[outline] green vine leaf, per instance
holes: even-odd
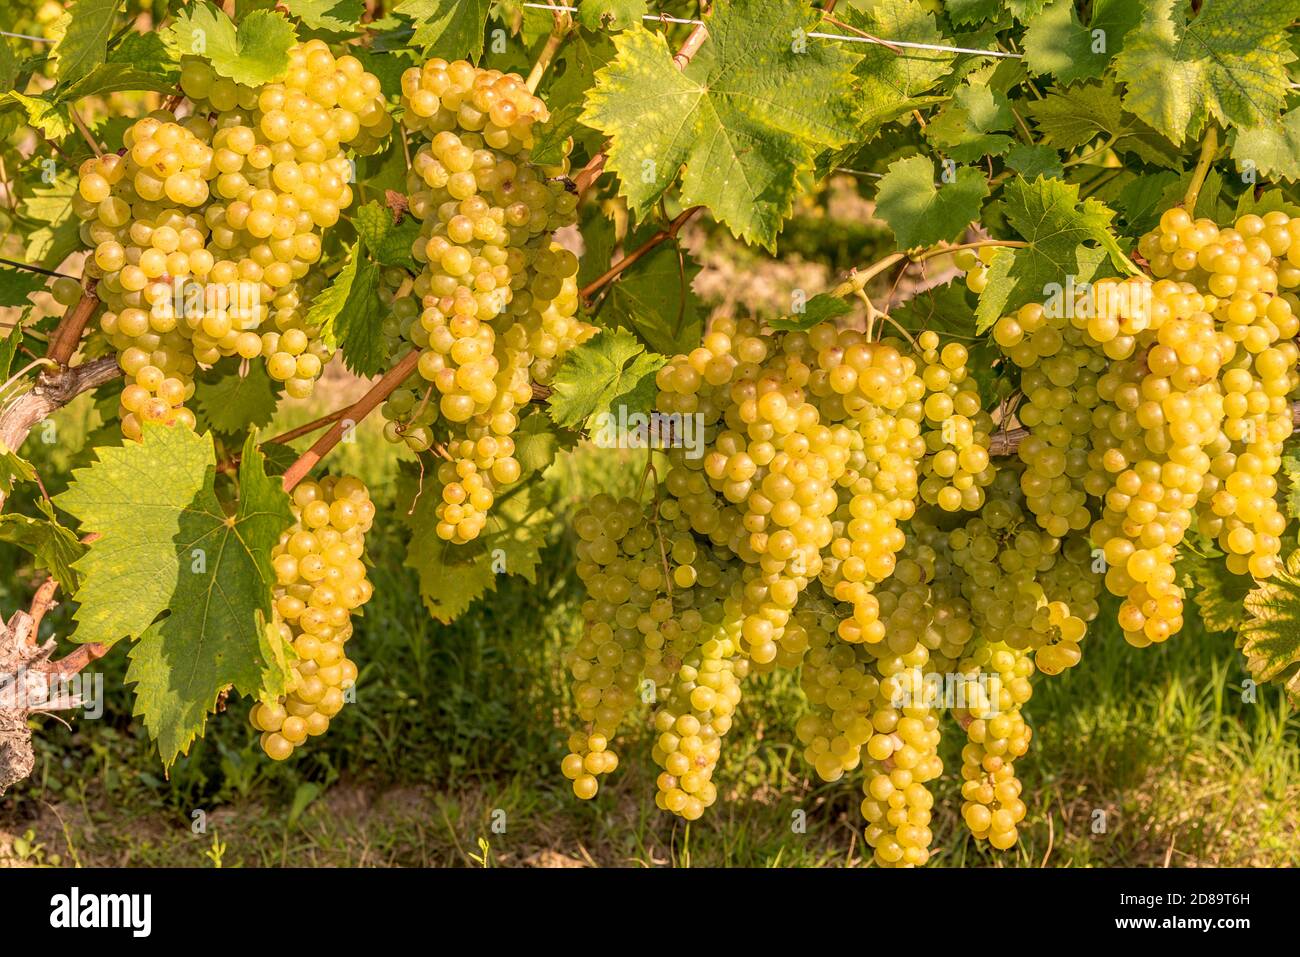
[[[11,494],[17,482],[30,482],[35,481],[37,474],[32,464],[15,452],[7,447],[4,442],[0,440],[0,498],[6,498]]]
[[[0,37],[0,89],[13,88],[21,69],[20,61],[14,53],[10,40],[6,37]]]
[[[436,56],[451,60],[466,58],[477,60],[483,55],[485,27],[491,4],[490,0],[402,0],[392,12],[414,20],[415,32],[409,43],[422,50],[426,58]]]
[[[1237,644],[1246,656],[1248,669],[1255,680],[1280,682],[1293,706],[1300,704],[1300,576],[1300,549],[1288,556],[1285,568],[1279,568],[1269,580],[1259,585],[1245,597],[1245,606],[1249,615],[1238,633]]]
[[[910,48],[902,51],[873,44],[867,46],[853,73],[860,78],[859,101],[864,112],[880,109],[885,104],[892,104],[918,97],[932,90],[938,81],[949,73],[956,55],[945,51]],[[849,26],[873,35],[896,41],[940,46],[951,45],[953,41],[937,27],[934,13],[918,0],[883,0],[865,11],[849,4],[838,16]]]
[[[1111,59],[1123,49],[1124,40],[1142,17],[1142,5],[1131,0],[1097,0],[1093,3],[1089,25],[1085,27],[1080,20],[1073,0],[1054,0],[1036,17],[1029,22],[1023,40],[1025,62],[1031,72],[1037,75],[1053,74],[1061,83],[1068,84],[1101,76]]]
[[[80,246],[79,221],[73,211],[77,179],[74,173],[59,174],[52,184],[34,187],[24,199],[21,206],[25,219],[41,225],[29,234],[25,254],[27,262],[49,268],[55,268],[72,252]]]
[[[55,24],[53,33],[57,40],[50,55],[55,68],[55,77],[60,84],[72,84],[104,62],[115,18],[124,0],[76,0]]]
[[[945,6],[945,12],[954,24],[967,26],[989,20],[995,20],[1004,12],[1002,0],[950,0]]]
[[[582,0],[578,5],[578,21],[589,30],[603,30],[620,31],[640,24],[647,11],[647,0]]]
[[[372,201],[355,210],[352,221],[360,239],[371,256],[382,265],[403,267],[415,273],[420,268],[412,254],[412,249],[420,234],[420,222],[409,215],[399,224],[394,224],[391,211],[378,201]]]
[[[977,311],[977,329],[982,335],[1000,316],[1027,303],[1043,299],[1050,285],[1062,283],[1067,274],[1073,274],[1076,283],[1092,281],[1108,254],[1118,263],[1127,262],[1110,230],[1114,212],[1093,198],[1078,202],[1078,186],[1055,179],[1040,178],[1030,183],[1018,177],[1008,182],[1003,191],[1006,222],[1029,244],[1026,248],[1002,249],[993,259]]]
[[[8,379],[12,367],[12,362],[23,342],[23,325],[27,317],[27,310],[24,310],[9,332],[0,341],[0,379]],[[0,390],[1,399],[8,390]]]
[[[285,7],[291,15],[299,19],[309,28],[334,33],[349,33],[356,30],[365,12],[364,0],[284,0]]]
[[[38,499],[36,505],[46,517],[42,519],[16,513],[0,513],[0,540],[16,545],[32,555],[35,567],[48,573],[60,583],[68,593],[75,593],[79,585],[79,579],[73,565],[87,550],[74,533],[59,523],[50,505],[43,499]]]
[[[1060,156],[1056,150],[1043,144],[1028,145],[1017,143],[1009,149],[1004,159],[1007,166],[1019,174],[1023,179],[1032,180],[1040,177],[1061,178],[1064,171]]]
[[[298,41],[294,27],[284,15],[272,10],[255,10],[244,17],[237,27],[223,12],[207,5],[196,5],[179,12],[168,32],[171,40],[182,55],[196,55],[208,60],[218,74],[247,86],[257,87],[282,79],[289,67],[289,50]]]
[[[77,597],[75,641],[112,644],[125,637],[138,639],[132,647],[126,681],[136,686],[135,714],[142,717],[166,764],[171,764],[200,735],[221,691],[233,687],[241,694],[255,694],[262,686],[264,668],[262,623],[271,619],[271,550],[292,520],[287,497],[277,480],[268,477],[253,436],[244,444],[239,471],[240,500],[233,514],[227,514],[214,492],[216,461],[212,438],[183,428],[146,425],[142,441],[98,450],[98,460],[88,468],[75,470],[70,488],[56,497],[56,504],[79,520],[82,531],[101,535],[74,566],[82,578]]]
[[[576,434],[569,431],[561,432],[557,430],[549,416],[536,406],[532,411],[526,412],[521,418],[514,434],[515,448],[514,456],[520,464],[522,473],[525,477],[532,473],[545,471],[554,461],[558,453],[573,447],[577,440]]]
[[[1285,445],[1281,463],[1281,470],[1286,480],[1286,490],[1285,497],[1282,502],[1287,515],[1290,519],[1300,518],[1300,448],[1295,443],[1289,442]]]
[[[815,11],[754,0],[717,4],[707,18],[709,40],[683,72],[678,70],[663,35],[633,28],[614,37],[618,56],[598,73],[596,85],[589,93],[583,122],[609,136],[608,164],[638,218],[644,218],[675,181],[683,167],[680,202],[684,206],[704,205],[739,238],[774,250],[776,237],[819,151],[848,143],[855,135],[851,70],[857,58],[834,44],[792,44],[790,38],[816,29]]]
[[[416,572],[423,601],[432,618],[447,623],[458,617],[479,597],[496,589],[499,574],[518,574],[535,583],[536,571],[552,516],[535,487],[526,483],[509,492],[495,504],[479,537],[468,544],[455,545],[441,539],[436,533],[436,508],[441,499],[441,489],[436,482],[425,482],[422,491],[408,471],[403,473],[405,488],[397,500],[409,502],[415,497],[414,510],[407,506],[405,522],[411,533],[405,565]]]
[[[1135,155],[1143,162],[1183,171],[1182,156],[1165,137],[1123,109],[1119,93],[1111,81],[1097,83],[1087,83],[1052,92],[1042,99],[1028,105],[1027,109],[1039,131],[1056,149],[1068,152],[1090,145],[1099,135],[1112,140],[1116,152]]]
[[[616,406],[626,406],[629,413],[649,411],[653,404],[655,388],[654,375],[666,362],[665,356],[649,353],[633,334],[623,329],[604,329],[593,338],[570,351],[552,380],[553,393],[549,400],[549,413],[553,421],[561,427],[576,427],[588,422],[595,415],[613,410]]]
[[[153,91],[169,93],[174,91],[179,81],[179,59],[175,48],[168,46],[162,35],[155,33],[142,34],[128,33],[108,55],[106,60],[76,82],[56,86],[57,102],[71,104],[87,96],[100,96],[119,91]]]
[[[1249,162],[1260,175],[1279,177],[1291,181],[1300,180],[1300,107],[1288,112],[1281,117],[1259,126],[1237,129],[1230,155],[1243,167]]]
[[[1126,85],[1124,106],[1177,144],[1196,134],[1211,120],[1227,125],[1251,127],[1274,121],[1285,103],[1288,86],[1287,65],[1297,58],[1288,40],[1286,29],[1300,16],[1300,4],[1293,0],[1206,0],[1194,14],[1190,6],[1169,0],[1153,0],[1146,8],[1141,24],[1132,30],[1115,61],[1116,76]]]
[[[780,331],[804,331],[827,320],[852,313],[852,306],[843,298],[825,293],[814,296],[808,300],[801,311],[793,313],[791,317],[773,320],[769,323],[773,329]]]
[[[225,435],[236,435],[253,428],[261,428],[270,423],[275,413],[278,402],[278,389],[265,370],[264,364],[259,361],[249,365],[245,374],[227,369],[224,375],[204,375],[196,385],[195,400],[205,422],[216,431]]]
[[[701,337],[704,319],[697,299],[692,292],[692,284],[700,269],[688,251],[680,244],[669,241],[660,244],[609,285],[599,307],[600,320],[606,325],[630,330],[656,351],[669,355],[688,352],[697,346]],[[654,224],[647,224],[624,239],[624,250],[636,249],[656,231]]]
[[[979,219],[980,211],[989,190],[984,173],[974,167],[964,167],[956,171],[954,182],[935,185],[933,163],[926,156],[915,156],[892,163],[879,185],[876,204],[877,215],[884,219],[894,233],[901,251],[956,238],[973,221]]]
[[[0,94],[0,104],[11,101],[20,108],[28,124],[41,131],[47,139],[58,141],[74,131],[67,105],[60,105],[47,95],[29,96],[14,90]]]
[[[42,290],[48,280],[45,276],[29,271],[0,266],[0,307],[13,307],[30,305],[28,298],[29,294]]]
[[[323,338],[330,346],[340,348],[347,368],[360,375],[373,375],[382,372],[388,359],[382,333],[384,309],[378,298],[379,267],[361,252],[360,241],[350,248],[345,266],[316,298],[305,318],[306,325],[319,327]]]
[[[1193,597],[1203,623],[1208,630],[1216,632],[1236,632],[1246,617],[1245,600],[1254,583],[1249,577],[1230,573],[1219,554],[1206,556],[1187,552],[1179,562],[1185,583],[1193,588]]]
[[[605,66],[615,55],[614,45],[607,35],[577,32],[564,44],[556,70],[562,70],[556,79],[545,87],[543,95],[550,112],[550,118],[536,129],[532,157],[534,162],[541,164],[558,164],[564,159],[566,146],[572,141],[575,150],[582,148],[592,155],[601,148],[602,140],[596,132],[578,122],[585,107],[588,91],[593,85],[596,72]]]
[[[926,128],[926,137],[934,146],[959,163],[975,162],[986,156],[999,156],[1010,148],[1013,138],[1004,131],[1009,131],[1014,123],[1014,116],[1006,96],[986,86],[964,85],[957,91],[951,104],[941,112]]]

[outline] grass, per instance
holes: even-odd
[[[808,776],[791,731],[802,697],[790,675],[751,681],[717,775],[721,796],[702,821],[688,826],[654,809],[654,769],[643,726],[620,743],[621,766],[593,803],[577,802],[557,770],[571,714],[562,680],[562,650],[573,637],[581,597],[562,520],[535,584],[513,578],[450,627],[435,624],[419,605],[414,578],[402,565],[402,532],[392,520],[379,524],[370,544],[376,592],[349,646],[362,667],[358,696],[329,731],[285,766],[263,759],[237,699],[187,755],[165,774],[131,711],[120,654],[104,659],[106,710],[100,721],[39,721],[37,769],[31,780],[0,799],[0,863],[135,866],[425,865],[442,866],[838,866],[863,864],[858,781],[823,784]],[[979,846],[962,831],[953,771],[936,784],[934,866],[1289,865],[1300,860],[1300,725],[1273,688],[1243,701],[1244,669],[1229,636],[1204,634],[1194,624],[1164,647],[1131,650],[1113,628],[1095,627],[1080,667],[1054,680],[1039,679],[1028,713],[1036,734],[1029,755],[1018,764],[1030,810],[1019,847],[1003,855]],[[638,464],[580,452],[564,463],[559,517],[596,487],[635,488]],[[340,467],[359,470],[381,497],[392,485],[394,457],[368,422],[339,454]],[[83,402],[60,415],[61,441],[38,454],[49,482],[82,460],[74,437],[96,427],[94,408]],[[33,583],[30,575],[0,575],[0,608],[26,601]],[[319,410],[306,403],[287,409],[266,435],[312,418]],[[52,611],[46,627],[63,634],[70,619],[67,606]],[[945,765],[954,769],[960,742],[951,734],[945,744]],[[18,553],[0,550],[0,568],[19,568]]]

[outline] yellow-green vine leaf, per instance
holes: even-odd
[[[0,496],[8,496],[17,482],[30,482],[36,479],[36,471],[30,463],[0,441]]]
[[[640,24],[643,16],[647,14],[647,0],[582,0],[578,5],[577,16],[582,25],[590,30],[597,31],[607,29],[615,32]]]
[[[409,44],[422,51],[426,57],[439,56],[449,60],[464,58],[477,59],[481,57],[484,49],[485,26],[490,6],[489,0],[402,0],[392,11],[398,15],[408,17],[414,21],[415,31]]]
[[[776,237],[819,152],[845,144],[856,136],[852,68],[859,57],[837,44],[806,39],[806,33],[817,30],[817,11],[794,4],[738,0],[717,4],[705,18],[709,38],[685,70],[678,70],[663,34],[633,26],[614,37],[618,56],[599,71],[581,120],[611,138],[608,167],[618,176],[620,188],[641,220],[676,180],[683,167],[680,204],[705,206],[738,237],[774,251]]]
[[[618,406],[625,406],[628,413],[649,411],[654,403],[654,375],[666,360],[664,356],[647,352],[634,335],[623,329],[604,329],[592,339],[570,351],[554,376],[548,410],[553,422],[562,427],[578,427],[599,413],[616,411]]]
[[[1300,576],[1300,549],[1290,555],[1284,568],[1279,568],[1271,579],[1259,585],[1245,597],[1245,607],[1249,614],[1238,633],[1237,645],[1244,652],[1252,678],[1260,682],[1281,682],[1292,704],[1300,706]]]
[[[73,566],[81,576],[74,640],[111,644],[123,638],[138,638],[131,650],[127,681],[137,688],[134,713],[142,717],[166,765],[186,751],[203,727],[221,692],[232,687],[241,694],[256,694],[263,685],[267,664],[261,622],[271,618],[271,550],[292,520],[287,497],[277,480],[266,475],[264,460],[251,435],[243,448],[239,472],[239,503],[229,515],[215,494],[216,461],[212,437],[183,428],[146,425],[142,442],[98,450],[98,461],[74,472],[71,486],[55,499],[58,506],[80,520],[82,532],[101,536]]]
[[[0,514],[0,540],[14,544],[32,554],[35,568],[49,573],[71,594],[78,588],[78,578],[72,564],[87,550],[71,531],[59,523],[48,503],[38,498],[36,505],[46,516],[42,519],[16,513]]]
[[[894,162],[880,181],[877,194],[877,215],[889,225],[897,240],[898,249],[906,250],[956,238],[973,221],[978,219],[983,202],[988,195],[988,186],[983,172],[973,167],[963,167],[957,170],[952,182],[935,184],[935,167],[927,156],[915,156]]]
[[[478,538],[464,545],[451,544],[436,535],[436,509],[441,500],[441,489],[436,481],[425,480],[422,491],[410,472],[405,472],[398,500],[407,502],[418,493],[414,508],[405,521],[411,533],[405,565],[416,572],[422,599],[431,616],[444,624],[456,618],[483,594],[496,589],[497,575],[518,574],[533,583],[552,516],[537,486],[527,482],[506,493],[488,514],[485,527]]]
[[[1192,596],[1205,627],[1213,632],[1236,632],[1246,617],[1244,601],[1254,582],[1249,577],[1230,573],[1220,555],[1201,555],[1187,552],[1179,562],[1184,583],[1193,589]]]
[[[1286,32],[1300,15],[1298,0],[1207,0],[1198,8],[1171,0],[1157,0],[1148,4],[1142,21],[1126,36],[1125,47],[1114,60],[1117,78],[1126,84],[1124,106],[1180,145],[1187,136],[1196,136],[1211,119],[1225,125],[1251,127],[1274,120],[1284,107],[1289,81],[1287,65],[1296,59]]]
[[[360,375],[373,375],[383,371],[388,357],[381,331],[385,310],[378,297],[380,273],[378,265],[366,254],[361,240],[351,245],[346,263],[325,289],[317,295],[304,320],[306,326],[318,328],[320,336],[327,344],[340,348],[346,367]]]
[[[295,29],[285,15],[273,10],[256,10],[244,16],[237,27],[222,11],[206,5],[196,5],[179,12],[168,34],[181,55],[199,56],[210,62],[217,73],[238,83],[255,87],[281,79],[289,68],[289,50],[297,40]]]
[[[104,62],[116,15],[123,4],[122,0],[76,0],[54,25],[53,31],[56,41],[50,55],[55,67],[55,76],[59,84],[70,84],[84,76]]]
[[[1006,221],[1027,244],[1025,248],[1001,249],[991,263],[986,287],[981,294],[977,312],[977,332],[982,334],[1002,315],[1027,303],[1044,300],[1049,286],[1062,283],[1067,275],[1073,275],[1076,283],[1092,281],[1108,255],[1116,266],[1127,261],[1110,229],[1114,213],[1096,199],[1079,200],[1079,187],[1061,180],[1040,178],[1031,183],[1017,176],[1004,186],[1003,199]]]

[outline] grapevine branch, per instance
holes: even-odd
[[[324,456],[340,442],[347,428],[360,422],[389,396],[393,391],[415,371],[420,357],[419,351],[412,350],[394,366],[357,401],[346,409],[335,424],[290,466],[283,478],[283,486],[286,492],[292,490]]]
[[[97,359],[72,368],[64,367],[39,375],[34,387],[0,410],[0,444],[11,450],[19,449],[35,425],[82,393],[91,390],[120,376],[121,372],[116,359],[110,356]],[[4,503],[4,496],[0,493],[0,508]]]
[[[694,206],[683,211],[667,226],[657,231],[636,249],[613,264],[607,271],[580,290],[580,296],[588,305],[596,293],[615,279],[624,271],[633,265],[660,244],[671,239],[675,239],[682,227],[698,212],[704,207]]]
[[[47,356],[61,366],[66,366],[76,351],[87,323],[101,302],[95,292],[96,282],[93,278],[86,282],[81,299],[64,314],[50,340]]]
[[[17,610],[7,622],[0,621],[0,795],[10,786],[28,777],[35,765],[28,719],[31,714],[76,708],[82,703],[79,695],[69,693],[57,680],[71,677],[108,652],[108,646],[93,642],[82,645],[62,659],[51,660],[57,644],[53,638],[38,643],[39,627],[47,611],[56,604],[57,580],[50,576],[38,589],[28,610]]]
[[[346,406],[266,440],[265,443],[286,444],[304,435],[311,433],[324,426],[337,421],[345,416],[352,406]]]

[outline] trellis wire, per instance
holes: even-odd
[[[962,53],[998,58],[1021,58],[1022,54],[1008,52],[894,40],[864,36],[854,36],[829,33],[819,31],[806,34],[811,38],[845,41],[941,52]],[[694,19],[687,19],[658,14],[645,14],[640,19],[647,21],[657,21],[685,25],[702,26],[702,21]],[[555,4],[532,2],[525,2],[520,5],[529,8],[558,12],[577,12],[577,7]]]

